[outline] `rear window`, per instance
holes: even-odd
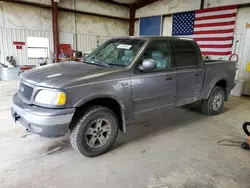
[[[197,64],[197,49],[193,41],[183,40],[175,40],[177,41],[172,41],[172,49],[173,53],[174,65],[176,67],[181,67],[196,66]]]

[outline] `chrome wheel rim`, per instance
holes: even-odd
[[[223,100],[222,102],[223,98],[223,97],[221,93],[217,93],[214,98],[212,106],[213,106],[213,110],[216,111],[221,107]]]
[[[88,128],[86,136],[87,143],[89,147],[94,148],[99,148],[105,145],[108,141],[111,135],[111,124],[108,120],[103,118],[98,118],[100,119],[95,120]]]

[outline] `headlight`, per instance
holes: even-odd
[[[35,100],[38,104],[39,103],[50,105],[65,105],[66,103],[66,94],[63,92],[48,90],[42,90],[38,92],[35,98]]]

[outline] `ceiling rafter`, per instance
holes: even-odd
[[[160,0],[138,0],[135,2],[130,4],[118,2],[114,0],[96,0],[98,1],[112,4],[117,5],[125,6],[131,8],[135,9],[139,9],[143,7],[147,6]]]
[[[98,1],[106,3],[108,3],[116,5],[124,6],[129,7],[130,5],[131,4],[121,3],[111,0],[96,0]]]
[[[154,3],[160,0],[137,0],[137,2],[133,3],[132,6],[133,7],[136,9],[139,9]]]

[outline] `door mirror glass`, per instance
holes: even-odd
[[[143,71],[147,72],[152,71],[157,68],[157,64],[156,64],[155,60],[151,59],[145,59],[144,61],[143,59],[142,65],[139,66],[139,70],[142,71]]]

